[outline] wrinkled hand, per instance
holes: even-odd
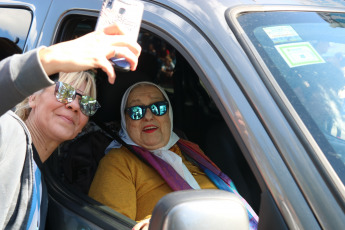
[[[140,45],[127,37],[115,24],[112,25],[107,27],[102,30],[92,32],[73,40],[60,43],[44,48],[39,51],[39,57],[43,67],[47,74],[48,75],[54,74],[60,72],[74,72],[86,70],[93,68],[101,68],[108,76],[109,82],[113,84],[115,80],[115,74],[114,69],[108,59],[109,59],[115,55],[119,58],[124,57],[131,64],[131,70],[135,70],[137,66],[138,60],[141,50]]]
[[[134,226],[132,230],[148,230],[149,226],[150,218],[149,219],[145,219],[141,221]]]

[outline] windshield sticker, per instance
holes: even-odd
[[[294,42],[300,41],[302,40],[301,38],[294,29],[290,26],[277,26],[273,27],[270,27],[262,28],[273,42],[275,44],[279,43]]]
[[[321,63],[326,63],[323,59],[313,47],[309,42],[301,42],[299,43],[293,43],[281,45],[276,45],[275,47],[286,62],[289,66],[291,68],[304,65],[316,64]]]

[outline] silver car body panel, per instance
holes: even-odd
[[[276,9],[308,10],[321,5],[320,1],[252,1],[210,0],[206,1],[194,0],[162,0],[160,1],[143,1],[145,5],[145,11],[143,17],[143,28],[147,28],[163,37],[177,48],[189,61],[199,75],[206,88],[213,98],[231,130],[234,134],[246,158],[252,167],[261,186],[268,188],[285,220],[288,226],[293,229],[336,229],[345,225],[344,204],[344,197],[340,200],[329,187],[329,181],[325,181],[324,177],[312,161],[304,145],[295,132],[268,90],[246,53],[231,30],[225,16],[228,9],[233,9],[232,14],[245,10],[251,10],[254,5],[259,10],[273,8],[266,4],[274,4]],[[27,7],[33,12],[34,18],[25,48],[26,51],[42,45],[48,46],[52,43],[63,18],[70,14],[83,14],[97,17],[102,1],[86,0],[60,1],[30,0],[25,2],[4,0],[0,2],[0,6],[5,5]],[[339,194],[343,195],[345,190],[330,167],[325,163],[328,177],[332,178],[332,188],[337,188]],[[320,152],[316,144],[296,114],[292,113],[315,152]],[[340,1],[325,1],[327,6],[345,13],[345,5]]]

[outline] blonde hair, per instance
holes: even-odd
[[[82,72],[77,72],[65,73],[61,72],[59,75],[59,81],[69,84],[72,84],[74,88],[80,88],[83,84],[87,83],[84,90],[84,94],[92,97],[96,100],[96,85],[93,73],[88,71],[80,71]],[[31,107],[29,105],[29,96],[22,101],[16,107],[15,113],[24,121],[28,118],[31,111]],[[35,94],[43,92],[44,88],[34,93]]]

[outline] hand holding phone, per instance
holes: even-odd
[[[136,0],[104,0],[100,14],[96,26],[96,30],[102,29],[108,25],[116,23],[123,32],[131,39],[137,41],[141,23],[144,7],[143,3]],[[123,58],[118,58],[114,57],[110,59],[110,60],[116,70],[128,72],[130,69],[130,64]]]

